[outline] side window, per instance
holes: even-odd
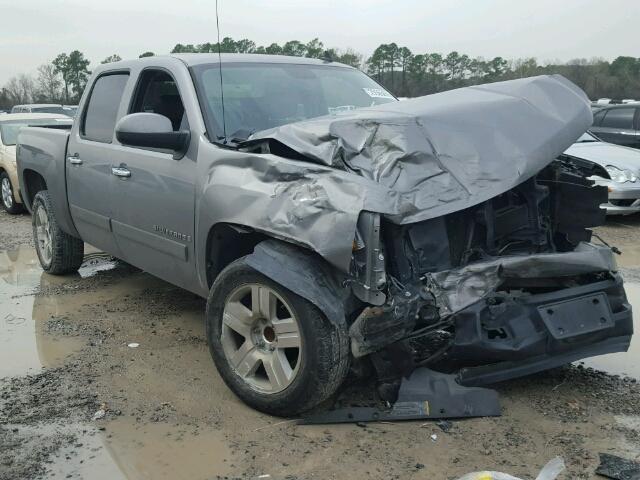
[[[93,86],[83,119],[81,131],[82,137],[89,140],[105,143],[110,143],[113,137],[116,120],[119,107],[125,86],[129,77],[128,73],[117,73],[104,75],[98,78]]]
[[[635,108],[616,108],[607,110],[606,114],[601,123],[601,126],[607,128],[632,129],[635,112]]]
[[[147,70],[141,73],[130,113],[146,112],[159,114],[168,118],[171,122],[174,131],[184,130],[188,128],[184,107],[175,81],[167,72],[160,70]]]

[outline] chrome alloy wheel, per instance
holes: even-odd
[[[7,209],[11,209],[13,205],[13,201],[12,190],[10,181],[8,177],[3,177],[2,180],[1,188],[2,200],[4,204]]]
[[[299,322],[289,304],[271,288],[261,284],[245,284],[237,288],[227,297],[224,307],[221,334],[221,342],[225,356],[232,369],[250,388],[261,393],[273,394],[284,390],[293,382],[300,369],[302,357],[302,342]]]
[[[42,204],[38,204],[34,213],[36,230],[36,245],[41,259],[45,265],[49,265],[52,260],[52,240],[51,227],[46,209]]]

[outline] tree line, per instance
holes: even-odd
[[[545,74],[561,74],[578,85],[593,99],[605,97],[618,99],[629,98],[640,99],[640,58],[621,56],[610,62],[601,58],[571,60],[567,62],[548,62],[541,65],[535,58],[507,59],[498,56],[490,59],[474,57],[454,51],[447,54],[432,52],[413,53],[409,48],[392,43],[379,45],[368,58],[351,49],[327,48],[317,37],[305,43],[294,39],[281,44],[257,45],[253,40],[225,37],[220,43],[176,44],[170,53],[249,53],[309,57],[341,62],[363,70],[396,95],[403,97],[419,96],[471,85]],[[90,62],[79,49],[68,53],[61,53],[49,63],[39,66],[35,74],[22,74],[10,79],[0,90],[0,109],[23,103],[54,103],[77,104],[90,74]],[[104,59],[101,63],[121,61],[121,56],[114,54]],[[154,56],[154,52],[147,51],[138,57]]]
[[[62,53],[57,56],[49,63],[40,65],[37,69],[35,74],[22,74],[12,77],[0,90],[0,109],[8,109],[14,105],[34,103],[50,103],[70,105],[77,104],[84,90],[91,72],[89,68],[90,62],[80,50],[75,50],[69,53]],[[103,64],[123,60],[119,55],[114,54],[102,60]],[[154,52],[145,52],[139,57],[154,56]]]

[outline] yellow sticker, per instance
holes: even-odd
[[[424,405],[423,406],[424,410],[424,414],[427,416],[431,415],[430,414],[430,406],[428,401],[424,401]]]

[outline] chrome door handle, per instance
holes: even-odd
[[[619,131],[620,132],[615,132],[622,135],[624,135],[635,136],[636,134],[635,132]]]
[[[68,156],[67,158],[70,164],[75,165],[81,165],[83,164],[83,160],[80,158],[76,156]]]
[[[125,167],[120,166],[122,167],[112,167],[111,171],[113,175],[120,177],[127,178],[131,176],[131,171]]]

